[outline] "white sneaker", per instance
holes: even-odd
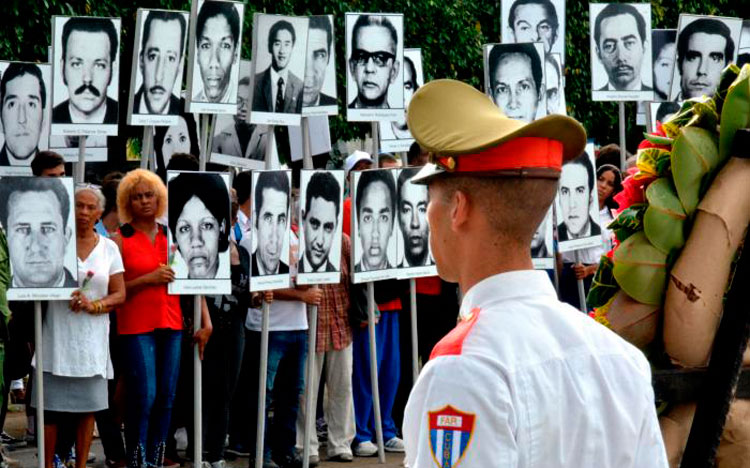
[[[394,437],[385,442],[384,447],[385,451],[389,452],[404,453],[405,451],[405,447],[404,443],[402,439],[397,437]]]
[[[371,457],[376,455],[378,451],[377,446],[371,441],[366,441],[359,444],[355,447],[353,451],[355,456],[360,457]]]

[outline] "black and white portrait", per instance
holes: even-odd
[[[739,49],[737,58],[736,63],[740,68],[744,65],[750,62],[750,20],[744,20],[742,23],[742,28],[741,32]]]
[[[651,116],[649,132],[656,132],[656,123],[664,123],[675,115],[680,111],[681,107],[680,103],[668,101],[664,102],[653,102],[648,104],[648,110]]]
[[[397,152],[406,152],[414,141],[407,125],[406,117],[411,99],[415,92],[424,84],[424,80],[421,49],[410,49],[404,49],[404,66],[403,70],[404,82],[404,113],[401,119],[391,122],[379,122],[380,151]]]
[[[37,152],[48,148],[50,124],[50,96],[51,70],[49,64],[39,64],[20,62],[10,62],[0,61],[0,123],[1,127],[0,140],[0,176],[31,175],[30,165]]]
[[[528,123],[547,114],[544,70],[545,72],[543,43],[510,43],[508,44],[489,44],[484,46],[485,88],[493,101],[507,117]]]
[[[166,176],[166,168],[172,156],[177,153],[185,153],[195,155],[200,155],[199,130],[199,126],[194,114],[184,111],[183,105],[185,101],[181,98],[180,111],[176,124],[168,127],[155,127],[154,134],[154,153],[156,161],[157,173]]]
[[[250,287],[251,291],[257,291],[290,287],[290,237],[291,215],[290,211],[291,201],[291,170],[272,170],[270,171],[254,171],[252,175],[252,182],[251,193],[253,206],[254,238],[252,243],[255,247],[251,257],[251,272]]]
[[[252,63],[243,59],[240,63],[240,78],[238,84],[237,111],[236,115],[217,115],[213,131],[211,150],[211,162],[234,166],[246,169],[263,169],[270,130],[267,125],[250,124],[250,102],[252,79]]]
[[[306,64],[303,82],[303,115],[338,115],[336,79],[334,32],[334,23],[332,14],[309,17]]]
[[[353,172],[354,191],[352,197],[352,250],[352,258],[355,283],[388,279],[398,277],[398,243],[396,223],[397,198],[396,179],[398,171],[390,169],[374,169],[369,170]]]
[[[136,29],[130,86],[130,95],[127,118],[128,125],[170,126],[176,124],[180,110],[180,97],[184,67],[189,14],[181,11],[155,10],[138,9],[136,21]]]
[[[175,172],[170,171],[167,176],[168,198],[169,257],[170,265],[175,272],[175,281],[169,284],[169,294],[231,294],[231,282],[229,240],[229,235],[231,228],[229,182],[229,175],[210,172]]]
[[[403,118],[404,103],[403,86],[404,37],[403,18],[402,14],[358,13],[346,13],[347,87],[347,121],[395,121]]]
[[[597,184],[594,156],[594,146],[592,141],[586,145],[585,153],[563,166],[556,199],[558,218],[558,224],[557,229],[560,252],[573,251],[598,245],[602,242],[599,216]]]
[[[551,206],[550,208],[535,232],[531,242],[531,257],[535,269],[550,269],[554,268],[553,233],[553,218],[552,216],[553,210]]]
[[[193,113],[236,114],[236,105],[244,10],[244,4],[225,0],[193,0],[191,12],[189,46],[189,62],[187,87],[188,99],[188,111]]]
[[[121,22],[120,18],[53,16],[53,44],[52,135],[107,135],[116,136],[118,131],[119,58]]]
[[[85,139],[84,156],[86,162],[106,162],[108,154],[107,141],[107,136],[72,136],[51,135],[49,142],[49,149],[58,153],[68,162],[78,162],[81,142]]]
[[[714,95],[720,80],[721,72],[728,64],[736,61],[742,26],[742,19],[732,18],[680,14],[676,47],[676,59],[671,84],[670,101],[680,101],[705,95],[710,97]]]
[[[396,180],[397,196],[396,217],[398,221],[398,266],[401,277],[406,278],[412,278],[426,276],[433,276],[437,274],[436,266],[431,254],[429,238],[430,230],[427,218],[427,206],[429,202],[428,186],[411,184],[411,178],[415,176],[421,168],[417,167],[409,167],[397,170],[398,175]]]
[[[558,114],[567,115],[564,85],[565,82],[562,65],[559,54],[545,54],[545,87],[546,107],[547,115]]]
[[[303,103],[303,81],[307,54],[308,18],[276,15],[256,14],[254,20],[253,52],[254,78],[252,93],[252,102],[251,123],[292,126],[299,126]]]
[[[11,280],[7,295],[9,300],[66,300],[78,287],[74,215],[73,211],[73,178],[3,177],[0,181],[0,222],[6,232],[11,270]]]
[[[676,54],[676,37],[677,33],[676,29],[653,29],[652,34],[653,79],[654,89],[654,100],[659,102],[668,101],[669,98]]]
[[[302,170],[300,182],[299,220],[300,250],[298,269],[297,284],[315,284],[338,283],[340,279],[341,246],[343,210],[344,171],[324,171]]]
[[[592,77],[592,96],[594,101],[652,101],[654,96],[651,54],[651,5],[647,3],[592,3],[589,8],[590,16],[590,33]]]
[[[544,46],[544,54],[554,53],[559,54],[564,63],[565,51],[565,0],[508,0],[501,2],[501,26],[502,43],[509,43],[542,42]]]

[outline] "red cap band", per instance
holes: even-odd
[[[562,166],[563,146],[560,141],[542,137],[519,137],[478,153],[470,154],[462,154],[456,157],[448,156],[435,156],[435,163],[450,172],[467,172],[475,173],[538,168],[543,169],[552,169],[560,171]]]

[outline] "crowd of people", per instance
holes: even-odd
[[[249,293],[248,284],[254,262],[251,237],[253,212],[263,212],[269,189],[250,194],[251,172],[240,172],[233,179],[230,250],[232,294],[203,297],[201,327],[193,325],[194,296],[169,295],[167,285],[175,279],[167,243],[168,230],[177,222],[177,215],[167,216],[167,191],[165,180],[150,171],[137,169],[124,174],[115,171],[101,178],[101,185],[77,184],[72,207],[78,258],[78,288],[69,300],[45,302],[43,325],[43,359],[45,426],[45,466],[86,466],[96,423],[108,467],[176,466],[185,461],[176,449],[175,431],[185,426],[189,438],[185,457],[192,458],[192,346],[198,346],[203,365],[204,458],[207,467],[224,467],[225,457],[247,457],[254,464],[262,301],[270,302],[271,310],[266,396],[264,467],[302,466],[305,371],[308,338],[307,305],[319,306],[314,388],[317,429],[311,436],[311,466],[320,460],[318,436],[325,434],[328,459],[349,463],[355,456],[373,456],[377,453],[370,383],[365,288],[351,284],[349,222],[344,222],[339,283],[314,287],[300,286],[263,293]],[[379,320],[376,326],[381,406],[386,451],[404,451],[400,429],[411,382],[410,322],[408,312],[408,281],[392,281],[376,284]],[[36,388],[33,379],[33,303],[4,300],[8,282],[0,283],[0,304],[8,317],[5,376],[9,381],[27,376],[28,443],[33,443]],[[455,325],[458,312],[456,287],[435,278],[418,279],[420,358],[426,363],[432,346]],[[35,178],[66,176],[64,160],[55,152],[40,152],[32,165]],[[168,170],[198,170],[198,160],[189,154],[176,154],[170,159]],[[347,173],[373,167],[371,155],[358,153],[347,159]],[[0,230],[0,273],[10,274],[6,233]],[[424,155],[417,150],[408,159],[412,165],[425,163]],[[350,220],[351,200],[348,196],[341,208]],[[298,252],[296,234],[291,236],[291,256]],[[395,158],[383,157],[382,166],[400,163]],[[290,271],[296,272],[297,259],[289,258]],[[292,232],[298,232],[297,220],[292,216]],[[297,188],[283,196],[298,197]]]
[[[207,468],[223,467],[227,458],[246,457],[254,464],[257,418],[265,418],[264,468],[302,466],[305,412],[304,391],[308,332],[307,305],[318,305],[317,342],[313,380],[316,429],[311,435],[310,466],[320,463],[319,436],[326,439],[328,460],[344,462],[376,455],[365,285],[352,284],[350,270],[352,198],[344,198],[339,283],[319,286],[299,286],[260,293],[249,293],[249,277],[257,266],[252,247],[253,213],[262,213],[272,197],[298,197],[300,192],[269,188],[251,194],[251,172],[239,172],[233,179],[229,244],[232,294],[202,297],[200,327],[193,323],[194,296],[169,295],[167,285],[175,279],[167,243],[168,229],[174,230],[179,213],[167,216],[167,188],[162,176],[137,168],[125,174],[116,171],[101,178],[101,185],[76,184],[73,207],[78,260],[78,288],[69,300],[45,302],[43,326],[44,361],[33,364],[33,303],[5,301],[9,268],[6,232],[0,231],[0,307],[10,321],[2,334],[5,342],[5,383],[29,375],[27,388],[28,442],[34,443],[35,390],[30,366],[42,365],[44,382],[45,436],[45,466],[85,468],[96,423],[108,467],[177,466],[185,461],[177,452],[175,432],[184,426],[189,437],[185,457],[192,458],[192,348],[197,345],[203,364],[204,462]],[[412,386],[411,335],[408,280],[389,280],[375,283],[377,370],[385,450],[393,452],[405,451],[401,433],[406,402]],[[456,285],[434,277],[416,279],[420,362],[426,363],[435,344],[456,325],[459,301]],[[606,226],[612,218],[613,197],[621,188],[621,173],[614,165],[603,164],[595,171],[601,218],[603,246],[586,250],[578,263],[563,256],[561,294],[566,300],[567,282],[574,279],[590,280],[612,237]],[[261,337],[261,302],[271,303],[265,415],[257,415],[258,384]],[[65,176],[64,160],[54,152],[39,152],[32,165],[35,178]],[[374,167],[373,157],[359,150],[345,159],[346,174]],[[170,159],[168,170],[198,170],[198,160],[190,154],[176,154]],[[292,215],[289,267],[293,278],[298,264],[298,220]],[[414,144],[404,165],[421,166],[427,162],[427,155]],[[379,167],[401,166],[399,159],[385,153],[379,157]],[[296,201],[309,213],[312,200]],[[13,214],[4,210],[3,226]],[[4,398],[3,422],[8,401]]]

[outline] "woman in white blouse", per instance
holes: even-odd
[[[96,233],[95,226],[104,208],[105,199],[97,186],[78,185],[75,192],[75,210],[78,276],[79,288],[68,301],[50,301],[43,323],[43,341],[44,347],[43,368],[45,424],[45,467],[52,468],[58,428],[76,427],[76,468],[85,468],[93,435],[94,413],[108,407],[107,380],[113,377],[109,346],[109,312],[125,300],[122,260],[118,248],[114,242]]]

